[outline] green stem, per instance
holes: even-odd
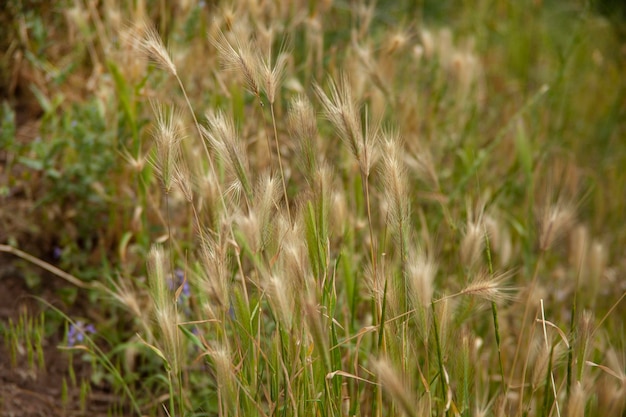
[[[499,368],[501,380],[501,387],[502,393],[507,393],[507,387],[505,383],[503,364],[501,353],[501,343],[497,310],[496,302],[492,301],[491,306],[494,328],[496,345],[497,349],[498,356]],[[484,237],[485,235],[485,245],[488,264],[489,272],[492,276],[494,272],[491,253],[490,246],[490,242],[488,234],[485,229]]]
[[[447,394],[446,391],[445,375],[444,371],[442,353],[440,343],[439,330],[438,328],[437,317],[435,309],[434,302],[431,302],[431,307],[433,315],[433,323],[435,335],[436,348],[437,352],[440,382],[444,403]],[[448,415],[448,411],[446,411],[446,415]]]
[[[287,191],[285,177],[282,162],[282,160],[278,137],[275,116],[273,103],[270,103],[270,108],[273,126],[275,143],[277,151],[279,165],[279,169],[281,174],[282,185],[283,189],[286,206],[290,225],[292,224],[292,220],[289,201]]]

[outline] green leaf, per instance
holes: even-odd
[[[522,167],[527,178],[531,178],[533,166],[532,149],[528,136],[526,133],[525,127],[522,119],[519,118],[516,126],[515,145],[517,155],[519,162]]]
[[[18,160],[21,164],[31,169],[36,171],[40,171],[43,170],[43,163],[42,161],[24,157],[20,157]]]

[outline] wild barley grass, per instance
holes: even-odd
[[[262,104],[267,99],[275,144],[271,147],[264,120],[265,105],[242,118],[223,109],[204,109],[207,115],[199,142],[207,140],[208,160],[195,162],[196,169],[178,173],[185,201],[193,207],[198,238],[184,255],[171,245],[172,259],[189,262],[194,320],[208,320],[199,335],[217,392],[217,414],[349,415],[415,415],[418,409],[431,415],[477,413],[559,415],[567,402],[567,413],[580,413],[580,382],[572,393],[563,391],[562,343],[549,339],[544,317],[542,330],[528,318],[544,312],[540,281],[547,262],[553,262],[551,251],[573,226],[575,186],[548,187],[536,212],[536,243],[526,247],[535,254],[532,263],[517,265],[521,242],[512,243],[509,227],[494,217],[498,202],[488,190],[472,203],[472,194],[444,196],[448,181],[442,183],[435,160],[442,164],[442,146],[405,144],[415,133],[411,125],[384,112],[382,102],[405,113],[412,105],[394,86],[394,74],[406,63],[395,53],[413,41],[401,32],[384,37],[381,52],[374,55],[367,45],[372,9],[364,9],[354,42],[346,48],[359,59],[345,66],[351,71],[311,87],[334,132],[317,117],[309,98],[299,93],[285,112],[280,80],[291,76],[292,55],[283,50],[272,56],[273,35],[265,37],[260,27],[240,26],[251,17],[229,17],[225,27],[215,29],[210,41],[225,69],[242,77],[242,85]],[[447,30],[433,34],[423,29],[416,51],[427,59],[439,58],[432,71],[443,71],[456,84],[454,117],[467,120],[460,114],[483,100],[482,70],[471,47],[457,50]],[[204,225],[202,212],[208,210],[185,183],[199,184],[203,179],[223,184],[216,191],[223,207]],[[416,184],[426,185],[435,193],[449,232],[424,216],[434,212],[411,193]],[[185,353],[173,347],[176,310],[157,320],[166,352]],[[332,222],[331,195],[342,188],[353,216],[340,216],[341,222]],[[487,319],[477,300],[484,300],[491,306],[497,341],[488,333],[479,333],[480,323]],[[269,167],[264,172],[250,143],[266,135]],[[590,248],[591,270],[602,271],[606,266],[600,243]],[[181,75],[166,54],[153,52],[162,67],[174,76]],[[342,140],[353,159],[354,170],[345,152],[323,143],[329,140]],[[513,293],[524,284],[528,267],[534,265],[530,285],[522,297]],[[369,108],[387,123],[399,123],[398,128],[379,130],[380,122],[370,118]],[[472,379],[472,354],[487,368]],[[499,326],[498,315],[507,322],[523,311],[521,322]],[[571,245],[578,260],[586,249],[584,242]],[[499,267],[522,267],[522,274],[506,270],[494,271],[493,258]],[[470,175],[476,175],[480,163],[467,161]],[[145,43],[163,45],[148,32]],[[292,158],[282,159],[282,142]],[[199,374],[180,365],[176,372]],[[486,359],[489,352],[498,351],[498,360]],[[580,381],[581,358],[572,359],[577,364]],[[568,344],[567,335],[561,330],[561,341]],[[193,153],[198,144],[182,148]],[[453,334],[460,329],[464,332],[459,340]],[[180,155],[182,165],[192,156]],[[471,340],[484,342],[471,349]],[[265,41],[269,55],[260,52]],[[158,152],[164,165],[168,156]],[[219,169],[201,172],[211,165]]]
[[[144,404],[145,414],[242,416],[549,415],[621,415],[624,410],[624,365],[621,314],[624,287],[617,253],[589,213],[604,207],[584,198],[589,179],[578,165],[586,162],[579,146],[566,153],[560,139],[576,134],[571,119],[590,117],[565,98],[579,78],[567,81],[565,64],[548,53],[539,69],[533,68],[530,42],[525,52],[495,44],[481,19],[487,20],[508,42],[514,42],[517,34],[497,19],[486,17],[487,5],[461,15],[466,25],[430,26],[421,21],[388,27],[382,10],[368,4],[236,2],[227,6],[203,5],[212,12],[186,41],[180,35],[197,4],[192,2],[187,14],[175,15],[167,43],[149,23],[122,28],[112,11],[101,11],[127,43],[104,53],[120,67],[117,85],[136,83],[145,70],[141,93],[131,99],[152,103],[152,132],[135,120],[135,141],[121,151],[137,180],[138,203],[128,241],[153,240],[146,254],[147,274],[127,266],[110,284],[109,294],[135,317],[138,335],[127,357],[151,357],[154,395],[165,411]],[[542,12],[542,4],[502,5],[499,11],[519,25],[526,6]],[[176,270],[182,271],[183,281],[169,287]],[[122,264],[128,255],[127,243],[121,246]],[[138,61],[137,50],[156,68]],[[552,36],[542,22],[540,36]],[[577,59],[572,51],[562,59]]]

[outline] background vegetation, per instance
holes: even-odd
[[[2,99],[0,146],[0,251],[8,253],[33,294],[51,286],[56,299],[39,298],[44,313],[33,318],[18,312],[1,327],[12,365],[46,369],[45,340],[55,340],[70,361],[62,394],[63,414],[85,413],[94,386],[124,398],[107,405],[110,415],[503,416],[622,416],[626,407],[625,307],[626,106],[624,9],[619,2],[501,1],[454,2],[264,1],[8,1],[0,19]],[[72,369],[78,361],[91,363],[88,379],[77,382]],[[56,277],[42,279],[42,267]],[[0,407],[11,416],[6,397]]]

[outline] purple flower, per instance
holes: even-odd
[[[74,323],[70,324],[67,337],[68,339],[68,344],[70,347],[74,346],[78,343],[82,343],[84,340],[87,333],[93,334],[97,332],[95,328],[92,324],[85,324],[83,321],[79,320]]]
[[[174,277],[170,277],[168,280],[168,286],[170,290],[175,291],[182,285],[183,286],[181,296],[178,301],[181,302],[190,296],[190,288],[189,284],[187,280],[185,280],[185,276],[184,271],[177,267],[174,272]]]
[[[61,247],[56,246],[53,248],[52,255],[54,260],[60,260],[63,253],[63,251]]]

